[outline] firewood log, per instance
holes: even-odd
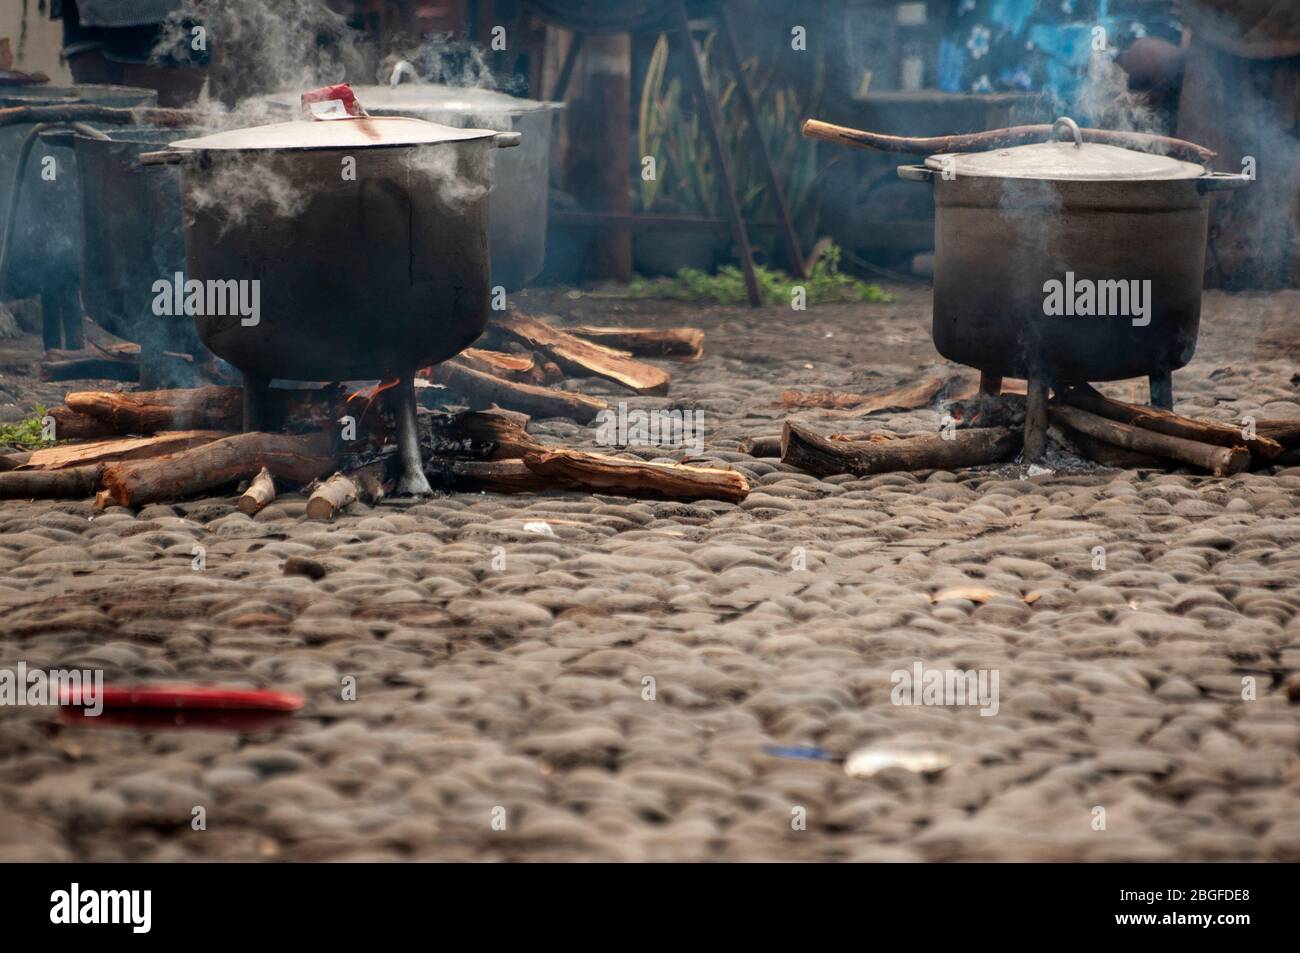
[[[538,492],[572,488],[574,484],[556,477],[533,472],[522,459],[492,460],[491,461],[457,460],[450,461],[447,468],[451,477],[456,483],[467,488],[482,489],[508,493],[525,492]]]
[[[1250,464],[1251,456],[1245,446],[1225,447],[1162,433],[1114,420],[1071,406],[1056,404],[1049,409],[1052,421],[1111,444],[1155,456],[1177,460],[1221,476],[1234,474],[1242,471]]]
[[[338,512],[348,507],[358,499],[358,489],[355,483],[341,473],[337,472],[313,490],[306,507],[306,514],[309,519],[328,521],[333,519]]]
[[[54,419],[54,439],[59,440],[94,440],[119,435],[118,431],[109,423],[71,410],[64,405],[48,409],[48,415]]]
[[[431,369],[430,380],[443,385],[465,399],[471,407],[482,408],[495,404],[526,413],[536,418],[566,417],[581,423],[590,423],[608,405],[602,399],[509,381],[453,364],[444,363]]]
[[[565,328],[569,333],[605,346],[627,352],[635,356],[665,358],[685,363],[690,363],[700,360],[703,351],[704,331],[693,327],[654,328],[642,327],[602,327],[585,325]]]
[[[526,453],[543,449],[543,445],[530,435],[512,419],[498,413],[483,411],[434,417],[431,425],[434,443],[433,451],[436,455],[455,456],[467,455],[480,459],[509,459],[522,458]]]
[[[1113,445],[1075,430],[1054,423],[1048,426],[1048,436],[1058,444],[1075,451],[1078,455],[1103,466],[1125,469],[1165,469],[1177,467],[1179,463]]]
[[[139,365],[136,359],[119,359],[96,353],[79,352],[81,356],[42,361],[39,366],[40,379],[46,381],[83,380],[112,380],[126,382],[139,381]]]
[[[264,467],[277,478],[292,484],[305,484],[333,470],[336,463],[327,438],[320,435],[289,435],[252,432],[225,438],[165,457],[105,465],[102,481],[110,500],[118,505],[136,507],[152,502],[183,498],[253,477]]]
[[[352,471],[347,474],[357,486],[359,498],[371,506],[379,504],[388,494],[390,479],[390,466],[397,456],[393,455]]]
[[[787,420],[782,434],[781,457],[783,462],[819,476],[849,473],[861,476],[895,471],[933,469],[945,470],[997,462],[1011,458],[1018,448],[1019,436],[1009,428],[974,428],[954,431],[948,436],[936,433],[857,442],[830,439],[792,420]]]
[[[1223,447],[1245,446],[1258,463],[1265,464],[1277,458],[1282,453],[1283,445],[1268,435],[1268,431],[1256,422],[1256,437],[1245,437],[1242,427],[1221,422],[1184,417],[1164,410],[1126,403],[1107,397],[1088,385],[1068,389],[1059,395],[1059,401],[1092,414],[1159,433]]]
[[[1300,448],[1300,421],[1293,420],[1259,419],[1255,421],[1256,432],[1270,438],[1275,441],[1286,451],[1291,451]]]
[[[242,392],[241,388],[209,386],[199,388],[128,392],[87,391],[69,393],[64,399],[70,411],[104,422],[116,433],[152,434],[162,430],[188,429],[239,430],[242,424]]]
[[[30,458],[33,451],[14,451],[16,452],[7,453],[0,455],[0,473],[17,469],[27,462]]]
[[[546,376],[535,357],[531,353],[526,355],[512,354],[475,348],[468,348],[448,360],[453,363],[507,380],[541,386],[547,383]]]
[[[91,496],[99,484],[101,468],[98,464],[54,470],[17,470],[0,473],[0,499],[82,498]]]
[[[957,379],[931,375],[917,382],[867,394],[827,391],[806,392],[793,390],[784,391],[773,407],[789,408],[847,409],[861,415],[888,410],[909,410],[927,406],[934,402],[945,389],[952,389]]]
[[[78,444],[53,446],[35,451],[19,469],[28,470],[52,470],[115,461],[134,460],[162,456],[214,441],[231,434],[219,431],[190,430],[186,431],[168,431],[147,437],[110,439]]]
[[[664,370],[637,360],[626,353],[581,338],[532,317],[515,312],[507,312],[492,323],[486,333],[493,339],[514,340],[554,361],[562,370],[573,375],[598,377],[618,384],[643,395],[663,395],[668,393],[670,377]]]
[[[527,467],[537,474],[556,477],[569,483],[593,490],[630,495],[649,494],[679,500],[716,499],[738,503],[749,494],[749,484],[742,473],[732,470],[631,460],[566,449],[555,449],[527,454],[523,459]]]
[[[237,502],[238,509],[246,515],[253,516],[276,498],[276,490],[273,477],[267,469],[263,467]]]

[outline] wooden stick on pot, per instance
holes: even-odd
[[[902,137],[870,132],[810,119],[803,124],[803,136],[848,146],[891,153],[917,155],[990,151],[1001,148],[1049,141],[1054,126],[1048,124],[1034,124],[974,133],[932,137]],[[1185,140],[1142,133],[1083,128],[1081,132],[1084,141],[1115,146],[1168,156],[1180,160],[1203,164],[1208,162],[1217,154],[1210,149]]]

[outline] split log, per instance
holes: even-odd
[[[357,501],[359,493],[356,484],[342,473],[336,472],[329,479],[317,486],[310,496],[306,508],[306,514],[309,519],[329,521],[340,511]]]
[[[1271,419],[1257,419],[1255,423],[1256,432],[1270,438],[1278,443],[1284,451],[1288,451],[1300,448],[1300,421]]]
[[[1148,430],[1193,441],[1225,447],[1245,446],[1257,461],[1265,464],[1274,460],[1282,453],[1283,445],[1269,435],[1267,430],[1256,422],[1256,436],[1247,438],[1241,427],[1221,422],[1184,417],[1169,411],[1127,403],[1107,397],[1088,385],[1069,389],[1058,395],[1061,402],[1095,415]]]
[[[164,430],[186,429],[239,430],[242,425],[242,389],[234,387],[209,386],[199,388],[128,392],[98,391],[71,392],[66,396],[65,403],[69,410],[109,425],[115,433],[151,434]]]
[[[496,404],[540,418],[566,417],[581,423],[590,423],[608,405],[602,399],[504,380],[494,376],[450,363],[443,363],[429,370],[429,379],[450,389],[465,399],[472,407],[483,408]]]
[[[790,409],[850,409],[863,415],[886,410],[908,410],[927,406],[935,400],[951,379],[937,376],[930,376],[918,382],[869,394],[825,391],[807,392],[792,390],[782,392],[780,400],[772,406]]]
[[[698,328],[676,327],[663,329],[642,327],[603,327],[584,325],[564,329],[569,333],[590,341],[637,356],[664,358],[685,363],[694,363],[703,356],[704,331]]]
[[[631,495],[645,493],[679,500],[716,499],[738,504],[749,494],[749,484],[742,473],[732,470],[631,460],[565,449],[556,449],[527,454],[523,459],[528,468],[537,474],[556,477],[587,489]]]
[[[644,395],[664,395],[668,393],[670,376],[662,369],[632,358],[628,353],[588,341],[536,319],[516,312],[507,312],[489,326],[487,333],[490,337],[515,341],[553,361],[564,371],[578,376],[593,376],[613,382]]]
[[[253,432],[225,438],[166,457],[110,464],[103,469],[102,481],[109,501],[118,505],[136,507],[147,503],[182,498],[253,477],[264,467],[275,477],[293,484],[305,484],[333,470],[336,463],[327,439],[321,435],[288,435]]]
[[[97,464],[56,470],[17,470],[0,473],[0,499],[29,499],[84,498],[92,495],[99,483],[101,467]]]
[[[237,508],[243,513],[251,517],[260,511],[276,498],[276,490],[273,478],[269,471],[263,467],[237,502]]]
[[[456,460],[451,462],[448,469],[451,477],[458,485],[507,493],[526,492],[538,492],[572,488],[573,484],[556,477],[533,472],[522,459],[488,461]]]
[[[1162,433],[1114,420],[1069,405],[1055,404],[1049,410],[1052,420],[1071,429],[1111,444],[1151,455],[1180,461],[1220,476],[1230,475],[1243,471],[1249,464],[1252,456],[1245,446],[1225,447]]]
[[[64,406],[49,408],[48,415],[54,419],[54,437],[58,440],[87,440],[100,439],[118,435],[118,431],[110,424],[87,415],[75,412]]]
[[[997,462],[1011,458],[1018,448],[1019,436],[1009,428],[976,428],[954,431],[946,438],[942,433],[904,436],[890,435],[882,439],[852,442],[831,440],[794,421],[787,420],[782,434],[781,457],[783,462],[819,476],[849,473],[860,476],[895,471],[931,469],[946,470]]]
[[[164,432],[153,436],[134,438],[118,438],[85,443],[50,447],[34,451],[29,460],[18,469],[25,470],[54,470],[77,466],[157,457],[199,446],[230,435],[224,432],[191,430]]]
[[[475,348],[468,348],[448,360],[465,367],[511,381],[541,386],[548,383],[547,376],[533,354],[512,354]]]

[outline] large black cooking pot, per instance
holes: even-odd
[[[413,82],[396,85],[353,87],[357,99],[371,115],[412,117],[459,128],[478,128],[521,133],[520,147],[496,156],[489,216],[492,283],[511,291],[525,286],[541,272],[544,262],[548,212],[550,153],[555,118],[565,105],[524,99],[491,90]],[[297,114],[301,106],[299,93],[284,93],[267,98],[268,105],[279,112]]]
[[[400,487],[408,492],[428,492],[414,441],[414,371],[457,354],[480,336],[490,307],[487,205],[493,147],[518,144],[519,134],[449,127],[402,117],[347,118],[272,124],[170,143],[172,152],[145,157],[147,162],[180,161],[188,280],[201,282],[207,296],[202,311],[193,315],[200,338],[211,350],[244,372],[246,426],[258,427],[262,389],[271,378],[310,381],[399,378],[403,381],[401,433],[406,474]],[[229,306],[232,292],[257,305],[255,314]]]
[[[5,276],[0,276],[0,298],[21,298],[42,295],[46,319],[46,345],[60,345],[59,324],[63,324],[75,339],[80,329],[80,310],[77,302],[81,245],[81,202],[76,163],[72,154],[37,136],[23,168]],[[0,88],[0,108],[80,103],[114,107],[150,106],[157,101],[157,92],[149,89],[103,85],[22,87],[19,91]],[[16,170],[25,139],[34,134],[34,124],[26,123],[0,127],[0,229],[4,229],[14,196]]]
[[[904,179],[933,183],[936,210],[933,337],[940,354],[995,376],[1034,377],[1061,382],[1103,381],[1145,376],[1160,380],[1192,359],[1198,331],[1208,216],[1207,192],[1248,185],[1248,177],[1207,172],[1201,165],[1083,140],[1073,121],[1059,120],[1056,128],[1071,140],[1012,147],[989,152],[930,156],[923,166],[904,166],[898,172]],[[1084,306],[1071,311],[1121,311],[1108,314],[1060,313],[1065,297]],[[1123,296],[1133,290],[1138,293],[1124,307]],[[1134,312],[1139,299],[1146,314]]]

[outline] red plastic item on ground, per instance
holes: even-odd
[[[102,690],[102,705],[106,709],[215,711],[260,711],[283,712],[299,710],[305,702],[301,696],[283,692],[203,686],[177,685],[145,685],[132,687],[104,686]],[[60,705],[79,706],[83,704],[80,690],[69,688],[61,692]]]

